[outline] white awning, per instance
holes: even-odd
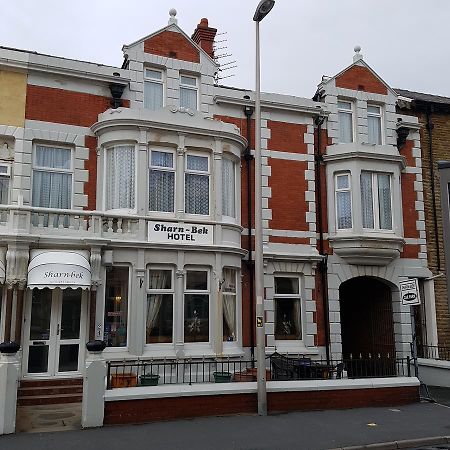
[[[81,250],[30,250],[30,262],[28,268],[28,287],[31,289],[36,288],[40,289],[47,288],[53,289],[57,287],[63,289],[70,288],[75,289],[80,288],[85,289],[89,289],[91,284],[91,272],[89,260],[89,252]]]

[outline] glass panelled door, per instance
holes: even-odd
[[[85,324],[84,295],[82,289],[57,289],[51,290],[46,288],[41,290],[33,289],[31,296],[31,301],[27,306],[25,321],[24,360],[26,365],[26,374],[31,375],[62,375],[80,370],[81,354],[81,346],[84,342],[83,324]]]

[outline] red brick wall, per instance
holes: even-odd
[[[307,130],[307,125],[302,125],[268,120],[268,127],[270,128],[271,136],[268,142],[268,149],[295,153],[300,153],[307,154],[307,144],[304,143],[304,135]]]
[[[85,169],[89,171],[88,180],[84,185],[84,194],[88,196],[88,205],[85,209],[89,210],[93,210],[97,209],[96,204],[97,161],[97,137],[87,136],[85,138],[85,145],[89,150],[89,158],[85,162]]]
[[[415,159],[413,156],[412,152],[414,145],[414,141],[412,140],[407,140],[403,146],[399,151],[401,155],[405,157],[406,161],[406,165],[409,167],[414,167],[416,166]]]
[[[111,98],[91,94],[33,85],[27,85],[26,109],[25,114],[26,119],[88,127],[97,122],[99,114],[105,111],[111,107]],[[129,107],[129,100],[123,100],[123,106]]]
[[[256,339],[255,332],[253,324],[254,318],[251,319],[251,303],[253,300],[253,307],[254,305],[253,313],[255,310],[255,299],[254,295],[252,300],[250,297],[250,276],[246,261],[243,261],[242,268],[242,322],[243,344],[244,347],[250,347],[251,343],[251,331],[253,327],[253,342],[256,343]]]
[[[404,236],[406,238],[419,238],[419,233],[416,228],[416,222],[418,219],[418,213],[415,208],[415,201],[417,200],[416,193],[414,190],[414,182],[417,176],[413,173],[402,173],[401,176],[402,196],[403,214]],[[405,245],[401,257],[406,258],[417,258],[416,248],[418,250],[420,246],[414,245]]]
[[[376,77],[373,74],[369,69],[359,66],[354,66],[344,72],[336,78],[336,87],[344,88],[354,90],[360,90],[362,91],[387,95],[387,87]]]
[[[144,41],[144,52],[152,54],[198,63],[200,62],[199,50],[192,45],[182,34],[170,31],[164,31]]]
[[[306,220],[307,203],[305,199],[305,192],[307,189],[307,182],[305,179],[305,171],[307,168],[307,161],[301,161],[283,160],[270,158],[269,163],[271,170],[271,176],[269,179],[269,184],[272,196],[269,200],[269,208],[272,209],[272,220],[269,221],[269,227],[273,229],[309,231]]]

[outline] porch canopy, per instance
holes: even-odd
[[[89,260],[89,252],[82,250],[39,250],[30,250],[30,260],[28,268],[28,282],[27,284],[30,289],[36,288],[40,289],[47,288],[53,289],[57,287],[63,289],[70,288],[75,289],[80,288],[85,289],[89,289],[91,284],[91,270]]]

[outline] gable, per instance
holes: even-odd
[[[149,38],[144,41],[144,52],[156,55],[197,63],[200,63],[200,52],[185,36],[180,33],[167,30],[165,30]]]
[[[337,76],[335,80],[336,87],[373,93],[387,95],[387,88],[383,81],[379,80],[367,67],[356,65],[354,65]]]

